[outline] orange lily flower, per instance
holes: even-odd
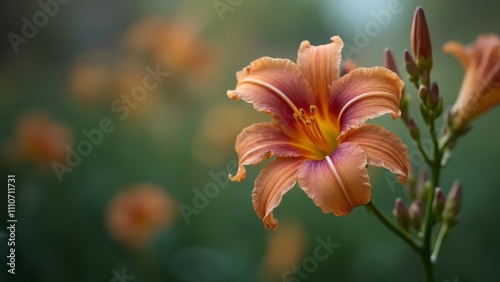
[[[246,176],[245,165],[256,165],[273,156],[278,157],[267,164],[256,179],[252,197],[255,210],[267,229],[276,229],[279,225],[272,212],[279,204],[283,195],[297,183],[323,212],[332,212],[338,216],[347,215],[355,207],[368,203],[371,198],[371,185],[366,165],[383,167],[398,175],[401,182],[405,183],[410,167],[408,151],[397,135],[377,125],[365,125],[366,120],[391,112],[393,119],[400,115],[399,105],[403,83],[395,73],[383,67],[357,68],[339,78],[339,72],[343,43],[339,36],[334,36],[330,44],[315,46],[304,40],[299,48],[297,64],[289,60],[264,57],[256,60],[237,74],[238,83],[235,90],[228,91],[228,97],[235,100],[241,99],[252,104],[257,111],[271,114],[273,121],[254,124],[244,129],[237,138],[235,147],[239,157],[239,167],[236,175],[229,175],[232,181],[243,181]]]
[[[495,34],[481,35],[473,44],[466,46],[458,42],[453,41],[446,43],[443,47],[445,52],[453,54],[459,59],[465,70],[465,76],[457,99],[451,110],[451,117],[452,127],[457,128],[466,128],[472,120],[479,116],[500,102],[500,38]]]

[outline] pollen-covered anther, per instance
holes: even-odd
[[[315,115],[317,111],[317,107],[315,105],[311,105],[309,109],[309,115],[302,107],[294,114],[294,118],[301,124],[302,131],[308,136],[309,140],[313,141],[316,145],[321,148],[325,151],[330,151],[331,147],[326,140],[322,132]]]
[[[299,120],[301,121],[307,125],[312,125],[316,122],[315,113],[317,109],[316,106],[312,105],[310,107],[310,115],[307,115],[306,111],[302,108],[300,108],[298,112],[294,113],[294,117],[298,122]]]
[[[310,107],[310,111],[312,115],[313,117],[315,113],[316,113],[317,109],[318,108],[314,105],[311,105]]]

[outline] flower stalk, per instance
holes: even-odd
[[[421,139],[421,133],[414,119],[410,119],[408,125],[409,132],[417,147],[429,168],[431,177],[429,182],[426,176],[418,180],[416,184],[420,189],[416,199],[410,195],[412,202],[408,212],[409,218],[420,239],[415,239],[410,232],[405,231],[401,217],[401,209],[404,205],[401,200],[397,201],[393,213],[401,227],[397,226],[380,212],[372,202],[366,205],[382,223],[391,231],[410,245],[421,257],[425,272],[426,281],[435,281],[434,274],[434,267],[442,244],[454,222],[458,221],[458,212],[459,200],[449,200],[448,208],[444,207],[444,195],[439,187],[441,171],[449,155],[449,150],[459,136],[456,131],[450,130],[443,132],[436,132],[436,121],[443,112],[443,100],[439,93],[438,83],[432,81],[430,75],[433,63],[430,35],[424,13],[419,6],[415,11],[411,35],[412,54],[405,49],[404,56],[405,64],[409,79],[417,87],[422,118],[427,128],[432,144],[432,152],[424,150]],[[391,58],[391,54],[385,51],[385,61],[387,66],[394,66],[395,62]],[[439,232],[434,242],[432,237],[435,224],[441,222]],[[459,199],[459,196],[449,196],[448,198]],[[404,104],[405,111],[409,105]],[[415,190],[411,186],[408,191]],[[453,194],[460,195],[460,191]]]

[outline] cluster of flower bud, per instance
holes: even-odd
[[[460,215],[461,197],[461,183],[457,180],[452,187],[446,198],[444,193],[440,187],[433,188],[429,179],[426,167],[420,169],[418,177],[416,177],[412,174],[409,178],[406,188],[407,196],[410,201],[408,209],[401,198],[397,198],[392,212],[394,217],[398,223],[405,231],[409,233],[412,227],[418,234],[422,229],[426,208],[428,201],[429,192],[434,188],[434,198],[432,202],[432,209],[435,221],[451,227],[458,223]]]

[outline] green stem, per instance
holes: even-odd
[[[445,149],[453,139],[455,136],[451,133],[449,132],[439,140],[439,149],[442,151],[446,150]]]
[[[384,215],[372,201],[370,201],[364,206],[366,206],[368,210],[372,211],[377,218],[391,231],[410,245],[415,251],[420,253],[421,251],[421,246],[405,231],[397,225],[396,225]]]
[[[431,255],[432,243],[431,239],[432,235],[432,229],[434,222],[434,217],[432,209],[435,191],[435,188],[439,186],[440,173],[441,169],[441,161],[443,154],[438,141],[435,130],[435,122],[433,117],[429,125],[429,130],[431,138],[433,143],[434,151],[434,156],[432,164],[431,162],[432,182],[432,187],[428,193],[428,197],[426,203],[426,209],[424,221],[423,226],[423,246],[421,254],[425,270],[427,281],[434,281],[433,268],[433,263],[431,260]]]
[[[433,252],[431,256],[431,262],[434,263],[437,261],[437,257],[438,257],[441,246],[448,231],[448,225],[446,224],[444,224],[441,228],[436,241]]]
[[[431,261],[429,256],[425,250],[424,248],[423,251],[424,252],[420,252],[422,260],[423,260],[424,267],[426,280],[428,282],[432,282],[436,281],[434,279],[433,265]]]
[[[433,160],[432,161],[426,152],[423,147],[420,139],[416,141],[417,147],[420,152],[422,155],[424,159],[429,166],[432,166]]]

